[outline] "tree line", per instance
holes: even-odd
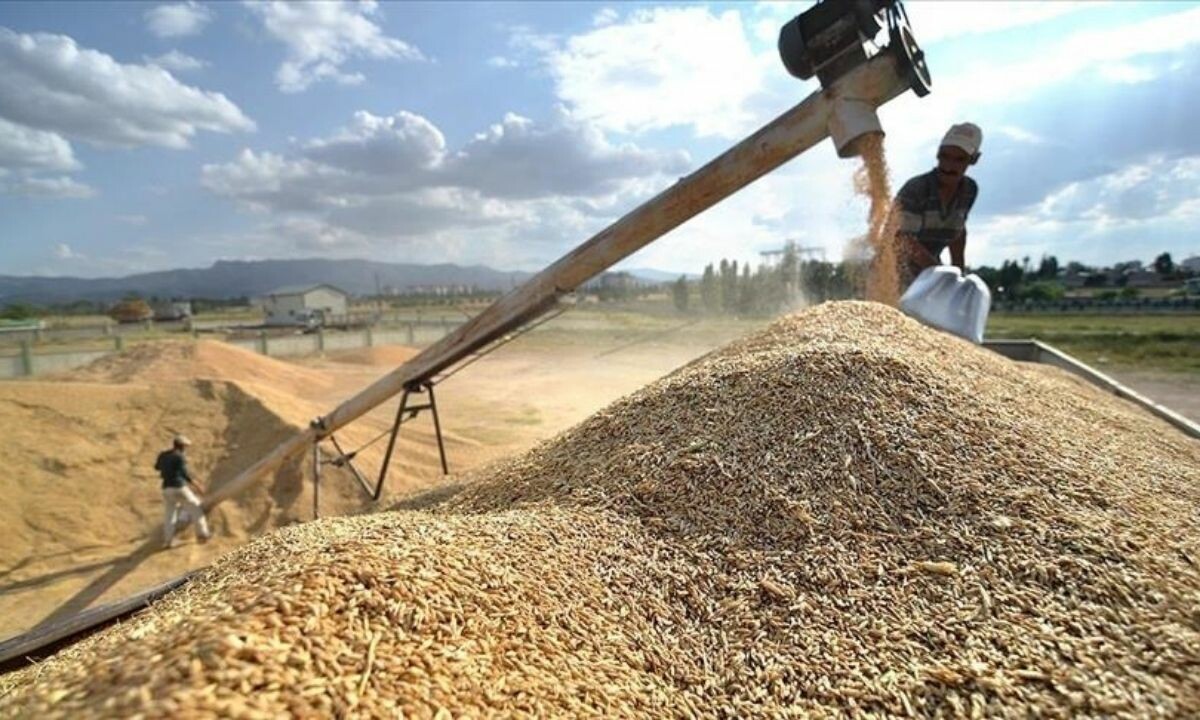
[[[851,298],[856,295],[856,267],[846,263],[801,259],[795,249],[789,246],[776,264],[763,264],[752,270],[749,263],[724,259],[706,266],[699,280],[690,281],[683,275],[672,284],[672,297],[676,308],[682,312],[698,312],[744,316],[773,315],[801,304]]]
[[[674,306],[681,312],[748,316],[777,314],[801,304],[862,297],[862,281],[867,271],[865,264],[852,262],[831,262],[802,259],[789,245],[777,265],[764,264],[753,270],[747,263],[723,259],[707,265],[698,281],[681,276],[670,285]],[[1018,260],[1006,260],[999,267],[983,266],[967,268],[986,283],[995,299],[1007,301],[1051,301],[1061,299],[1066,291],[1060,277],[1065,273],[1083,277],[1082,287],[1105,287],[1095,297],[1100,300],[1137,296],[1137,289],[1124,286],[1123,273],[1141,266],[1137,262],[1118,263],[1109,268],[1096,268],[1072,261],[1062,265],[1054,255],[1044,255],[1035,266],[1029,257]],[[1170,253],[1161,253],[1149,267],[1166,280],[1181,280],[1192,275],[1173,261]],[[1109,275],[1118,279],[1109,285]]]

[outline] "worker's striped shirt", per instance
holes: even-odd
[[[971,177],[963,177],[956,192],[946,207],[942,207],[938,192],[937,168],[929,172],[910,179],[901,189],[896,199],[900,212],[899,233],[911,235],[935,257],[939,257],[943,250],[965,230],[967,218],[978,194],[978,185]]]

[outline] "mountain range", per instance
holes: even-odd
[[[354,295],[371,295],[381,289],[399,292],[429,286],[467,286],[489,291],[504,291],[517,286],[533,274],[527,272],[498,270],[481,265],[463,266],[452,264],[421,265],[350,259],[342,260],[313,258],[292,260],[218,261],[208,268],[168,270],[111,278],[45,277],[0,275],[0,305],[16,302],[51,304],[84,300],[107,302],[135,293],[143,297],[224,299],[265,295],[281,287],[322,283],[330,284]],[[647,282],[657,283],[678,276],[655,270],[630,270],[631,274]]]

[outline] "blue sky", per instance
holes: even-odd
[[[367,257],[390,261],[482,263],[505,269],[538,269],[803,98],[816,87],[787,76],[773,47],[778,27],[810,3],[428,3],[5,3],[0,14],[0,274],[108,276],[176,267],[203,267],[220,258]],[[951,123],[970,119],[984,129],[983,160],[971,170],[982,190],[969,226],[968,263],[979,264],[1048,253],[1092,263],[1200,254],[1200,8],[1194,3],[1005,2],[909,2],[915,34],[927,51],[935,86],[930,97],[903,96],[881,109],[894,187],[931,166],[939,137]],[[865,227],[865,204],[853,191],[854,162],[837,158],[830,143],[826,142],[632,257],[625,265],[694,272],[718,257],[750,259],[792,237],[838,258]]]

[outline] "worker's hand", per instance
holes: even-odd
[[[905,258],[913,263],[923,270],[929,267],[940,264],[940,260],[936,257],[923,245],[912,236],[902,235]]]

